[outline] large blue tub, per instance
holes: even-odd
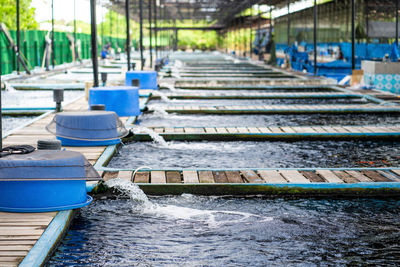
[[[117,115],[121,117],[126,116],[137,116],[141,114],[140,110],[139,99],[139,90],[137,87],[127,86],[114,86],[112,87],[95,87],[90,89],[89,94],[89,106],[97,104],[104,104],[107,111],[114,111]]]
[[[125,84],[128,86],[137,86],[141,89],[158,89],[157,76],[157,72],[155,71],[129,71],[127,72],[126,73],[126,79]]]
[[[69,151],[45,150],[38,150],[29,154],[19,155],[10,155],[0,159],[0,210],[8,212],[44,212],[73,209],[82,207],[89,204],[93,199],[86,194],[85,159],[81,153]]]
[[[120,138],[128,134],[128,131],[127,131],[115,112],[107,111],[87,111],[85,112],[67,112],[57,113],[53,120],[46,128],[48,131],[56,135],[57,139],[61,140],[63,146],[100,146],[111,145],[120,143]]]

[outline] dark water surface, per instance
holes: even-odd
[[[166,197],[151,198],[152,205],[140,209],[130,200],[98,200],[81,210],[61,245],[49,261],[48,266],[398,266],[400,262],[400,201],[392,200],[358,199],[354,200],[324,200],[306,199],[288,200],[278,199],[201,197],[189,195]]]
[[[156,169],[169,167],[178,168],[210,168],[214,169],[235,168],[304,168],[319,167],[323,168],[346,167],[357,167],[400,166],[400,142],[364,141],[315,141],[277,142],[266,141],[260,142],[246,141],[224,142],[169,142],[167,147],[150,142],[132,142],[122,147],[119,153],[115,155],[109,163],[109,167],[135,169],[141,166],[148,166]]]
[[[2,119],[2,127],[3,135],[11,130],[20,126],[26,123],[34,118],[33,116],[20,116],[16,117],[10,116],[3,116]]]

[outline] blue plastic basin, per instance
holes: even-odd
[[[157,72],[155,71],[130,71],[126,72],[126,79],[125,84],[128,86],[136,85],[132,83],[132,81],[137,80],[139,81],[139,88],[142,89],[152,89],[156,90],[158,89],[157,76]]]
[[[88,111],[86,112],[67,112],[57,113],[54,120],[54,123],[49,124],[47,129],[51,132],[55,134],[58,140],[61,140],[63,146],[100,146],[117,144],[121,142],[120,138],[125,135],[121,131],[121,129],[127,133],[120,120],[115,112],[107,111]]]
[[[77,152],[68,151],[46,150],[40,150],[29,154],[23,155],[12,155],[0,158],[0,210],[10,212],[44,212],[79,208],[89,204],[93,200],[86,193],[85,163],[83,155]]]
[[[89,92],[89,106],[96,104],[104,104],[106,111],[114,111],[117,115],[121,117],[128,116],[137,116],[141,114],[139,102],[139,90],[137,87],[127,86],[117,86],[113,87],[99,87],[91,88]]]

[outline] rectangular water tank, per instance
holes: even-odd
[[[128,86],[132,86],[139,87],[139,89],[152,89],[156,90],[158,89],[157,78],[157,72],[155,71],[127,71],[126,74],[126,79],[125,84]]]

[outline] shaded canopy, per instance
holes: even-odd
[[[259,4],[263,4],[278,7],[285,6],[288,0],[154,0],[143,0],[143,14],[144,18],[148,17],[149,2],[153,5],[157,2],[157,19],[160,20],[170,21],[175,19],[178,20],[190,20],[197,21],[204,20],[208,22],[214,22],[214,25],[225,26],[232,22],[235,18],[235,16],[254,5]],[[124,13],[125,4],[125,0],[103,0],[103,5],[122,14]],[[139,0],[130,0],[130,13],[133,19],[138,20],[139,16]],[[289,0],[295,2],[299,0]]]

